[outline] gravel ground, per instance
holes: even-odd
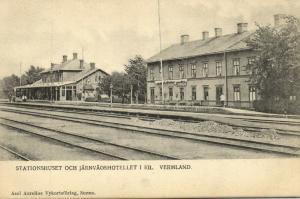
[[[15,155],[1,148],[0,149],[0,161],[3,160],[23,160],[19,158]]]
[[[207,121],[195,123],[181,122],[176,121],[168,119],[164,119],[153,121],[154,122],[148,121],[144,121],[137,118],[130,119],[136,124],[137,124],[153,128],[158,128],[163,129],[183,131],[198,134],[206,134],[218,136],[234,137],[242,139],[248,139],[260,141],[269,141],[267,142],[278,140],[282,137],[273,129],[267,129],[261,130],[257,132],[246,131],[241,128],[234,129],[230,126],[217,123],[213,121]]]
[[[207,121],[196,123],[180,122],[168,119],[157,120],[153,122],[141,120],[135,117],[130,119],[124,118],[114,118],[110,117],[89,115],[84,115],[84,119],[94,119],[103,121],[120,123],[125,124],[130,124],[139,126],[152,127],[152,128],[174,130],[183,131],[196,134],[211,135],[222,137],[233,138],[237,139],[246,140],[257,141],[265,143],[270,143],[287,145],[299,147],[300,145],[300,136],[286,136],[278,133],[273,129],[262,130],[259,132],[244,131],[242,128],[234,129],[230,126],[222,124],[212,121]],[[71,116],[82,117],[82,114],[71,113],[67,113],[52,111],[52,113],[63,116]],[[35,112],[48,113],[48,111],[34,110]],[[11,108],[13,109],[28,110],[23,108]],[[44,118],[45,121],[49,119]]]
[[[137,133],[133,131],[121,131],[118,129],[87,125],[74,122],[69,122],[60,120],[35,117],[34,116],[22,115],[22,117],[18,114],[5,112],[5,117],[16,119],[37,124],[46,127],[54,128],[82,135],[87,135],[91,137],[102,139],[110,142],[114,142],[123,145],[131,146],[150,150],[169,155],[172,155],[182,159],[222,158],[220,159],[229,158],[260,158],[283,157],[280,155],[267,153],[255,150],[244,150],[236,147],[232,147],[209,143],[205,142],[181,139],[174,139],[166,137]],[[132,123],[133,125],[133,121],[128,121]],[[73,158],[71,155],[70,159]]]
[[[35,136],[24,133],[11,128],[5,127],[1,125],[0,128],[0,144],[29,158],[35,160],[96,160],[107,159],[107,157],[103,157],[100,155],[89,152],[83,151],[83,150],[54,142]],[[11,160],[11,156],[0,155],[0,160]]]

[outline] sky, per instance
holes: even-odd
[[[71,58],[73,52],[78,52],[79,58],[83,57],[86,62],[95,62],[97,67],[109,73],[113,71],[122,71],[128,60],[138,54],[146,59],[159,52],[158,0],[26,0],[0,0],[0,78],[13,74],[19,75],[21,66],[21,73],[27,70],[31,65],[49,68],[51,63],[61,63],[63,54]],[[278,13],[291,14],[299,17],[300,9],[300,1],[295,0],[194,0],[160,0],[162,48],[165,48],[174,43],[178,43],[181,34],[190,34],[190,40],[201,39],[202,31],[210,31],[210,36],[214,36],[214,28],[219,27],[223,29],[223,34],[228,34],[236,32],[236,24],[240,22],[248,22],[248,29],[255,29],[255,22],[261,25],[273,24],[273,15]]]

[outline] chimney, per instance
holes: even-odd
[[[66,62],[67,60],[67,55],[63,55],[63,59],[62,63]]]
[[[80,61],[80,69],[83,69],[84,68],[83,63],[84,63],[83,59],[78,60]]]
[[[182,45],[189,41],[189,35],[185,34],[186,35],[181,35],[181,45]]]
[[[202,34],[202,40],[205,40],[209,38],[209,32],[207,31],[203,31]]]
[[[215,28],[215,37],[219,37],[222,36],[222,28]]]
[[[77,56],[78,54],[74,52],[73,55],[73,60],[77,59]]]
[[[286,19],[287,15],[283,14],[275,14],[274,17],[274,26],[277,27],[285,24],[286,23]]]
[[[237,26],[237,33],[239,34],[247,31],[248,23],[238,23]]]
[[[54,63],[51,63],[51,70],[55,69],[54,68]]]
[[[91,70],[95,69],[95,63],[91,62],[90,65]]]

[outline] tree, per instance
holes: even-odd
[[[250,81],[257,86],[258,93],[263,101],[268,101],[276,99],[280,99],[286,102],[288,102],[290,96],[297,94],[294,92],[299,92],[300,84],[300,79],[299,75],[300,69],[300,25],[299,20],[294,17],[290,16],[285,18],[286,24],[279,27],[261,26],[257,25],[258,29],[251,38],[247,41],[247,45],[255,51],[257,52],[257,56],[255,60],[251,65],[252,73],[250,77]]]
[[[103,78],[99,86],[100,86],[101,90],[109,96],[110,96],[110,87],[111,83],[113,87],[113,95],[115,96],[119,96],[117,97],[122,98],[122,103],[124,103],[126,98],[127,98],[129,90],[128,77],[125,73],[119,72],[113,72],[111,76],[107,76]]]
[[[41,72],[44,71],[44,68],[38,67],[40,66],[34,67],[36,66],[31,65],[29,69],[24,73],[26,74],[23,74],[21,79],[22,83],[22,85],[31,84],[41,79]]]
[[[146,65],[144,60],[140,55],[136,55],[136,56],[128,61],[129,63],[124,65],[125,73],[123,72],[113,72],[111,76],[106,76],[106,77],[102,79],[101,83],[99,84],[100,90],[109,95],[110,95],[110,84],[112,84],[113,88],[113,95],[115,95],[121,98],[122,98],[122,103],[124,103],[126,99],[128,99],[130,95],[131,89],[131,85],[133,88],[133,94],[135,94],[135,97],[139,99],[140,100],[145,100],[146,90]]]
[[[145,100],[146,94],[146,88],[147,84],[146,75],[146,64],[144,60],[140,55],[136,55],[134,58],[130,59],[128,64],[124,65],[126,74],[128,75],[129,81],[130,83],[133,87],[133,93],[135,93],[135,96],[138,97],[139,100]]]
[[[19,86],[20,84],[20,78],[17,76],[13,74],[13,75],[6,77],[3,78],[1,82],[2,93],[3,92],[6,98],[7,97],[10,95],[13,95],[14,91],[14,87]]]

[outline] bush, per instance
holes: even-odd
[[[256,100],[258,101],[254,101],[253,106],[256,111],[272,113],[283,114],[300,114],[300,104],[298,99],[298,101],[294,101],[278,100],[277,101],[273,100]]]
[[[97,102],[97,98],[95,97],[88,97],[84,100],[87,102]]]

